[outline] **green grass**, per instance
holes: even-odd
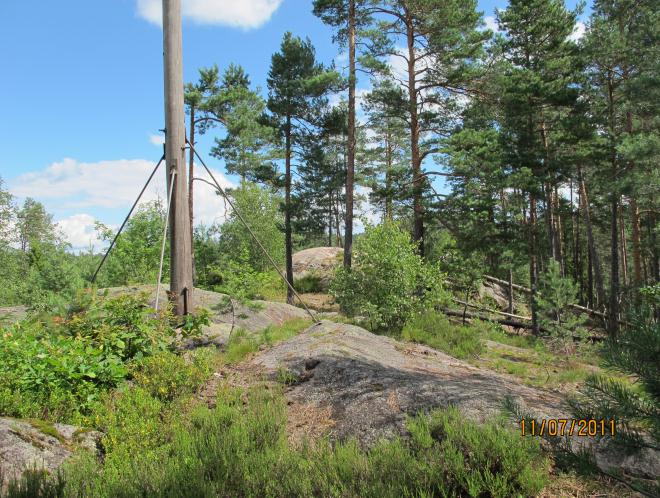
[[[59,441],[60,443],[64,443],[65,441],[64,437],[60,434],[51,422],[41,420],[37,419],[27,419],[26,421],[34,428],[38,430],[42,433],[49,436],[53,437]]]
[[[323,288],[321,284],[321,277],[312,273],[304,276],[304,277],[299,279],[294,282],[294,285],[298,293],[316,293],[323,292]]]
[[[313,323],[308,319],[297,318],[288,321],[280,325],[274,325],[268,327],[258,334],[253,334],[241,329],[233,333],[226,346],[225,353],[223,357],[225,362],[229,364],[237,363],[250,354],[258,351],[261,345],[271,345],[295,336],[310,326]]]
[[[447,353],[457,358],[464,359],[474,357],[483,352],[484,348],[479,331],[473,326],[461,326],[452,324],[443,314],[427,312],[416,316],[405,325],[401,334],[403,339],[423,344]]]
[[[185,357],[156,355],[135,364],[132,370],[133,383],[107,393],[92,408],[88,425],[102,431],[103,460],[82,449],[63,466],[61,475],[50,477],[38,472],[29,472],[7,487],[6,497],[41,497],[236,496],[279,496],[283,497],[342,496],[388,497],[409,496],[524,496],[536,494],[546,483],[548,466],[536,440],[521,438],[507,428],[502,420],[494,420],[482,426],[466,420],[454,409],[419,415],[408,420],[409,440],[382,440],[369,450],[361,449],[355,441],[333,444],[324,439],[297,447],[289,446],[286,431],[286,401],[279,389],[260,385],[243,390],[224,383],[219,386],[214,409],[208,408],[195,395],[213,364],[238,361],[264,344],[271,344],[293,336],[310,325],[308,320],[295,320],[253,336],[239,330],[223,353],[200,350]],[[283,371],[280,378],[285,385],[292,378]]]
[[[592,367],[600,363],[597,346],[583,345],[576,349],[575,358],[553,352],[541,339],[527,335],[512,335],[505,333],[499,325],[481,321],[475,321],[466,326],[451,323],[444,314],[428,312],[412,319],[404,327],[401,335],[402,339],[427,345],[457,358],[464,359],[475,365],[515,376],[527,385],[539,387],[556,387],[571,386],[584,381],[593,371]],[[504,345],[500,348],[484,346],[486,339]]]

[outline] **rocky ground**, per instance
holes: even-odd
[[[21,420],[0,417],[0,474],[7,481],[17,477],[26,469],[42,468],[50,472],[55,470],[79,447],[97,451],[97,443],[101,434],[95,431],[86,431],[74,426],[62,424],[52,424],[41,421],[31,420]]]
[[[538,418],[571,418],[560,392],[525,385],[517,378],[467,363],[425,346],[398,341],[388,337],[373,334],[356,326],[324,320],[313,325],[297,336],[261,350],[238,365],[215,373],[201,395],[211,405],[218,384],[227,381],[247,385],[256,382],[274,382],[284,375],[288,380],[285,392],[288,401],[290,441],[296,443],[305,438],[327,436],[340,440],[355,438],[367,448],[382,437],[406,436],[404,424],[407,416],[456,404],[468,418],[482,420],[501,415],[504,400],[509,398]],[[82,431],[74,427],[8,419],[0,419],[0,472],[12,476],[18,469],[38,465],[53,470],[61,464],[77,446],[94,447],[96,434]],[[208,291],[196,290],[195,305],[211,310],[212,325],[205,328],[203,337],[187,344],[189,348],[210,344],[221,346],[226,342],[232,329],[241,328],[256,334],[269,326],[308,316],[304,310],[283,303],[261,302],[247,305],[229,301],[226,296]],[[655,478],[660,472],[660,453],[650,451],[635,458],[601,448],[598,465],[607,470],[621,470],[632,475]],[[154,286],[108,289],[110,294],[126,292],[148,292],[155,301]],[[160,300],[167,298],[163,289]],[[512,428],[518,423],[511,417]]]

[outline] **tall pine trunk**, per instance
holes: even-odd
[[[620,246],[621,275],[624,288],[628,285],[628,268],[627,247],[627,243],[625,230],[624,215],[624,208],[622,202],[619,207],[619,218],[620,240],[621,241]]]
[[[348,150],[346,180],[346,205],[345,222],[344,253],[343,264],[345,268],[350,268],[352,263],[353,219],[355,150],[356,145],[355,128],[355,95],[356,79],[355,48],[355,0],[349,0],[348,23],[349,67],[348,111]]]
[[[630,200],[632,235],[633,274],[634,282],[637,287],[643,285],[642,268],[641,234],[640,212],[634,192]]]
[[[619,242],[618,223],[618,215],[619,195],[617,191],[616,183],[618,176],[618,167],[616,151],[616,147],[614,141],[615,129],[613,76],[610,71],[608,78],[608,107],[609,121],[611,173],[613,182],[610,202],[611,206],[610,219],[611,217],[611,268],[610,291],[609,314],[609,333],[614,336],[618,333],[619,323],[619,295],[620,291],[618,246]]]
[[[413,200],[414,216],[413,239],[418,245],[418,251],[423,257],[424,253],[424,229],[422,196],[423,192],[422,188],[423,180],[421,173],[421,158],[419,146],[419,137],[418,100],[416,84],[414,32],[414,27],[411,14],[407,10],[406,17],[408,60],[408,82],[410,125],[411,159],[413,178]]]
[[[333,223],[333,200],[332,191],[330,191],[329,194],[328,218],[328,246],[332,247]]]
[[[530,276],[530,304],[532,323],[532,331],[534,335],[539,335],[540,331],[536,300],[536,295],[538,284],[538,262],[537,225],[537,201],[534,194],[530,193],[529,233],[529,254]]]
[[[587,239],[589,258],[589,282],[590,304],[590,308],[594,308],[592,292],[593,286],[593,280],[595,280],[596,286],[596,295],[598,302],[598,306],[602,306],[606,303],[602,271],[599,256],[595,244],[588,200],[587,191],[581,168],[578,166],[578,179],[579,183],[581,208],[584,218],[587,235]]]
[[[385,201],[385,220],[393,220],[393,213],[392,206],[393,202],[391,190],[392,188],[391,170],[392,166],[392,148],[389,133],[386,137],[386,160],[385,183],[386,194]]]
[[[285,220],[285,241],[286,275],[287,280],[290,286],[287,286],[287,304],[294,304],[294,295],[291,287],[293,283],[292,244],[291,209],[291,121],[291,117],[287,115],[285,129]]]

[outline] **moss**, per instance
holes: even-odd
[[[34,428],[44,434],[55,438],[62,443],[66,443],[65,439],[58,431],[55,427],[52,422],[45,421],[36,419],[26,419],[26,422],[30,424]]]

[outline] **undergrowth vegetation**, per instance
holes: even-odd
[[[81,453],[65,465],[60,481],[28,473],[24,478],[23,489],[39,480],[42,490],[32,496],[92,496],[97,497],[132,496],[338,496],[392,497],[407,496],[531,496],[540,491],[546,482],[548,466],[535,440],[521,438],[503,427],[501,421],[492,421],[483,426],[467,421],[454,408],[412,418],[407,423],[411,436],[409,440],[382,441],[369,450],[362,449],[353,441],[333,445],[325,439],[296,448],[289,445],[286,435],[286,402],[277,390],[255,387],[245,390],[222,385],[213,409],[197,404],[187,411],[181,411],[181,403],[160,401],[141,388],[128,389],[109,413],[115,414],[104,421],[106,456],[102,462],[88,453]],[[22,496],[16,483],[7,496]]]
[[[380,225],[366,228],[365,234],[356,241],[353,265],[351,269],[339,268],[329,290],[345,313],[350,316],[362,316],[370,330],[381,332],[399,332],[404,324],[410,317],[446,300],[447,294],[443,287],[443,276],[438,266],[425,261],[418,253],[416,244],[410,241],[409,235],[394,222],[389,221]]]
[[[464,359],[476,356],[484,351],[479,324],[473,325],[453,325],[444,314],[428,312],[414,317],[404,325],[401,335],[403,339],[424,344],[449,354],[454,357]]]
[[[139,376],[143,369],[153,368],[153,362],[182,361],[172,352],[179,337],[197,334],[202,324],[207,322],[208,316],[204,313],[190,319],[177,330],[168,312],[157,315],[146,304],[146,296],[125,295],[109,298],[91,293],[81,293],[68,309],[59,314],[41,314],[2,328],[0,346],[0,414],[11,416],[43,418],[51,420],[75,422],[88,413],[103,392],[116,387],[133,373]]]

